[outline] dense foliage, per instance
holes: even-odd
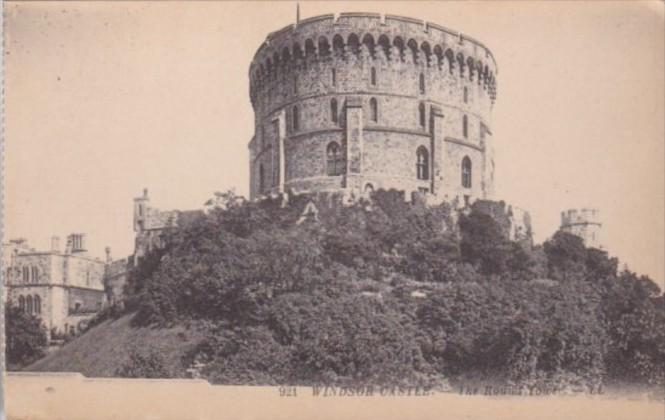
[[[5,341],[8,369],[16,369],[26,365],[36,360],[44,355],[47,343],[47,333],[39,318],[28,314],[16,306],[12,305],[5,305]]]
[[[457,378],[491,378],[508,384],[595,387],[608,378],[663,384],[665,374],[665,312],[662,294],[653,281],[630,272],[617,273],[617,261],[598,249],[587,249],[579,238],[559,231],[541,246],[530,248],[508,241],[493,218],[474,210],[455,218],[448,205],[430,206],[405,203],[403,195],[394,191],[377,191],[371,201],[342,206],[340,196],[317,196],[318,219],[300,217],[308,197],[296,197],[287,205],[275,199],[250,204],[228,193],[217,198],[218,207],[169,234],[166,248],[144,258],[129,280],[130,310],[137,310],[135,323],[162,326],[195,319],[206,324],[207,337],[182,363],[202,365],[202,375],[219,384],[373,384],[384,383],[442,386]]]

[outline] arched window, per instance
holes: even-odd
[[[259,167],[259,193],[263,193],[265,188],[265,177],[264,168],[262,164],[260,164]]]
[[[422,73],[420,73],[419,80],[419,86],[420,92],[421,94],[425,94],[426,89],[425,88],[425,81],[424,74]]]
[[[373,66],[370,71],[370,82],[372,86],[376,86],[376,70]]]
[[[465,156],[462,161],[462,186],[465,188],[471,188],[472,184],[472,163],[469,157]]]
[[[28,295],[26,299],[26,311],[28,314],[32,314],[33,312],[33,301],[32,296]]]
[[[337,100],[334,98],[332,98],[330,103],[331,119],[332,122],[337,123],[338,121],[338,111]]]
[[[299,108],[295,105],[292,110],[292,126],[293,132],[298,131],[300,127],[299,126]]]
[[[18,300],[19,308],[21,311],[25,311],[25,298],[23,296],[19,296]]]
[[[336,86],[336,70],[337,69],[333,68],[331,70],[331,80],[332,86]]]
[[[426,125],[426,118],[425,107],[424,103],[421,103],[420,102],[418,111],[419,115],[419,122],[420,126],[424,128]]]
[[[22,269],[23,282],[28,283],[29,281],[29,268],[26,266],[25,265]]]
[[[41,300],[39,296],[35,294],[33,304],[34,302],[34,312],[37,314],[41,314]]]
[[[465,114],[463,117],[463,134],[464,138],[468,138],[468,118]]]
[[[374,188],[372,184],[371,183],[367,183],[365,186],[364,190],[366,194],[372,194],[374,192]]]
[[[466,87],[464,87],[463,92],[463,97],[464,103],[468,103],[468,88]]]
[[[420,180],[427,180],[429,177],[429,155],[428,151],[424,146],[420,146],[417,150],[416,156],[417,158],[416,164],[417,170],[417,178]]]
[[[327,165],[327,175],[331,176],[335,176],[343,174],[345,169],[345,160],[341,148],[337,142],[332,142],[328,144],[326,149]]]
[[[36,283],[38,283],[38,276],[39,278],[38,268],[34,266],[31,269],[31,282]]]
[[[372,122],[378,122],[378,106],[377,101],[375,98],[371,98],[370,101],[370,118]]]

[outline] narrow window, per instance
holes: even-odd
[[[296,106],[294,106],[292,112],[292,124],[293,132],[298,131],[299,129],[299,108]]]
[[[34,283],[38,283],[38,268],[36,267],[32,267],[31,272],[31,281]]]
[[[421,94],[425,94],[426,89],[425,88],[425,80],[424,75],[422,72],[419,77],[419,82],[420,92]]]
[[[337,101],[334,97],[330,102],[331,120],[334,124],[338,122],[338,112]]]
[[[263,193],[265,188],[265,179],[264,168],[262,164],[260,164],[259,167],[259,193]]]
[[[373,66],[370,71],[370,81],[372,86],[376,86],[376,70]]]
[[[419,106],[419,122],[420,126],[424,128],[426,126],[426,122],[425,107],[424,103],[420,103]]]
[[[463,97],[464,103],[468,103],[468,88],[466,87],[464,87],[463,93]]]
[[[378,106],[377,101],[375,98],[371,98],[370,101],[370,118],[372,122],[378,122]]]
[[[22,268],[23,282],[28,283],[29,281],[29,269],[26,265]]]
[[[39,296],[35,294],[34,299],[34,312],[38,314],[41,314],[41,300]]]
[[[336,70],[337,69],[333,68],[331,70],[331,77],[332,85],[335,86],[336,86]]]
[[[468,118],[465,114],[463,117],[463,134],[464,138],[468,138]]]
[[[327,174],[330,176],[335,176],[343,174],[345,167],[345,163],[343,154],[341,148],[337,142],[332,142],[328,144],[326,149],[327,167]]]
[[[25,298],[23,296],[19,296],[18,300],[19,304],[19,308],[21,311],[25,311]]]
[[[417,179],[422,180],[427,180],[429,177],[429,155],[428,151],[424,146],[420,146],[417,150],[416,156],[417,160],[416,162],[417,172]]]
[[[462,161],[462,186],[465,188],[471,188],[472,184],[472,163],[469,157],[465,156]]]
[[[28,295],[26,299],[26,311],[28,314],[32,314],[33,312],[33,301],[32,296]]]

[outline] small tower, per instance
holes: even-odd
[[[142,196],[134,198],[134,231],[138,233],[143,231],[145,225],[145,221],[147,217],[147,213],[149,204],[148,189],[144,188]]]
[[[591,209],[585,208],[583,209],[571,209],[561,213],[561,225],[560,230],[580,237],[584,242],[585,246],[593,248],[603,249],[602,241],[600,237],[602,224],[600,221],[600,215],[598,209]]]

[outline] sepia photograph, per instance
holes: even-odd
[[[662,419],[665,412],[665,8],[663,1],[249,1],[83,1],[3,1],[2,228],[2,419],[422,419]]]

